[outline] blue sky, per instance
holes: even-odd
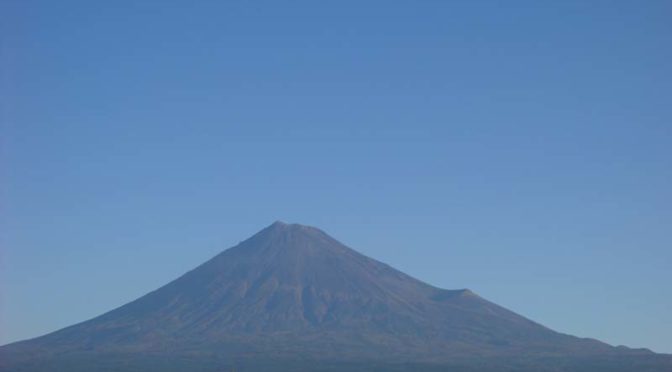
[[[354,248],[432,284],[446,288],[469,288],[489,299],[559,331],[662,352],[672,352],[672,236],[672,96],[672,4],[668,1],[226,1],[101,2],[6,0],[1,6],[2,195],[0,344],[37,336],[97,315],[147,293],[278,219],[318,226]]]

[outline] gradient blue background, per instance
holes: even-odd
[[[447,288],[470,288],[481,295],[559,331],[662,352],[672,352],[672,84],[672,2],[666,1],[115,1],[111,2],[4,0],[0,11],[2,43],[2,240],[0,344],[32,337],[96,316],[158,287],[278,219],[318,226],[350,246],[432,284]]]

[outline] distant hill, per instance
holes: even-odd
[[[616,348],[602,342],[558,333],[482,298],[468,289],[448,290],[433,287],[347,247],[317,228],[276,222],[240,244],[225,251],[174,281],[128,304],[95,318],[35,339],[0,347],[0,371],[48,372],[107,371],[294,371],[405,371],[672,371],[672,358],[642,349]]]

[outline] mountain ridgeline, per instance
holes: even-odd
[[[288,371],[292,370],[339,371],[497,371],[502,369],[515,371],[672,371],[671,357],[644,350],[610,346],[599,341],[558,333],[486,300],[467,289],[449,290],[433,287],[347,247],[317,228],[276,222],[240,244],[225,251],[174,281],[128,304],[95,318],[35,339],[0,347],[0,371],[219,371],[235,369],[241,371]]]

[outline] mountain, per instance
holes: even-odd
[[[4,346],[0,350],[0,371],[220,371],[227,368],[252,371],[309,370],[436,370],[495,371],[504,366],[512,371],[589,371],[609,370],[672,371],[672,359],[641,349],[617,348],[598,341],[558,333],[482,298],[468,289],[450,290],[436,288],[355,251],[314,227],[276,222],[238,245],[225,251],[174,281],[128,304],[95,318],[41,337]]]

